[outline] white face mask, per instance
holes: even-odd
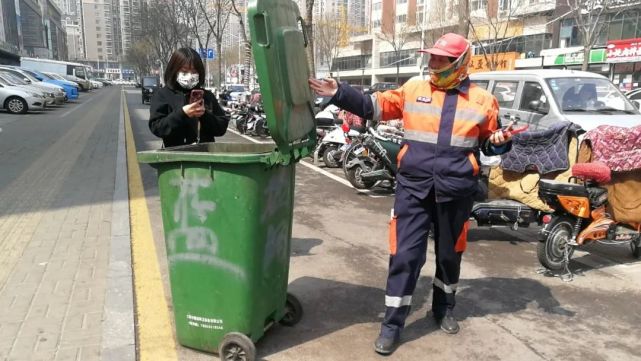
[[[191,89],[195,87],[199,82],[200,78],[198,73],[180,72],[179,72],[176,80],[179,85],[185,89]]]

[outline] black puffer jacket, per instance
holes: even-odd
[[[188,103],[189,91],[171,89],[165,86],[158,91],[151,99],[149,127],[153,134],[163,139],[164,146],[169,147],[196,143],[211,142],[215,141],[214,137],[225,135],[229,120],[213,95],[210,91],[205,90],[204,96],[205,114],[199,118],[189,118],[181,108]],[[200,135],[197,127],[200,121]]]

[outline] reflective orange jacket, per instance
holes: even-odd
[[[434,189],[437,202],[445,202],[474,195],[478,191],[479,155],[480,148],[487,155],[502,154],[510,149],[511,144],[499,147],[491,146],[488,137],[501,126],[498,119],[498,104],[494,96],[466,79],[458,88],[446,91],[434,88],[429,81],[416,78],[412,78],[400,88],[370,95],[368,100],[342,83],[332,102],[340,107],[374,121],[403,118],[405,137],[397,160],[398,164],[397,181],[417,197],[424,198]]]

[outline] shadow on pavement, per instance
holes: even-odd
[[[340,282],[312,277],[303,277],[295,280],[289,284],[289,291],[298,297],[302,304],[304,311],[303,317],[300,323],[291,328],[278,326],[267,332],[257,345],[257,350],[262,358],[297,346],[360,323],[380,323],[379,313],[383,311],[384,289]],[[417,297],[418,301],[426,297]]]
[[[312,238],[292,238],[291,245],[291,257],[310,256],[315,254],[311,252],[312,248],[320,245],[324,242],[320,239]]]
[[[538,309],[546,313],[568,317],[574,317],[575,312],[563,308],[552,294],[549,288],[537,281],[525,278],[519,278],[513,279],[509,278],[487,277],[489,278],[465,279],[460,281],[456,299],[457,304],[454,313],[457,320],[462,321],[468,318],[484,317],[490,315],[516,313],[527,309],[530,304],[536,305]],[[407,326],[403,335],[403,342],[409,342],[424,336],[439,329],[436,323],[431,317],[431,311],[426,316]]]

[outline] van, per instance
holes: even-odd
[[[471,74],[470,78],[473,83],[486,89],[497,98],[501,123],[506,126],[512,120],[520,124],[528,124],[531,130],[546,129],[556,122],[564,120],[573,122],[588,131],[600,125],[609,125],[629,127],[641,124],[641,114],[637,106],[632,104],[607,78],[601,75],[587,72],[568,70],[536,69],[527,70],[484,72]]]

